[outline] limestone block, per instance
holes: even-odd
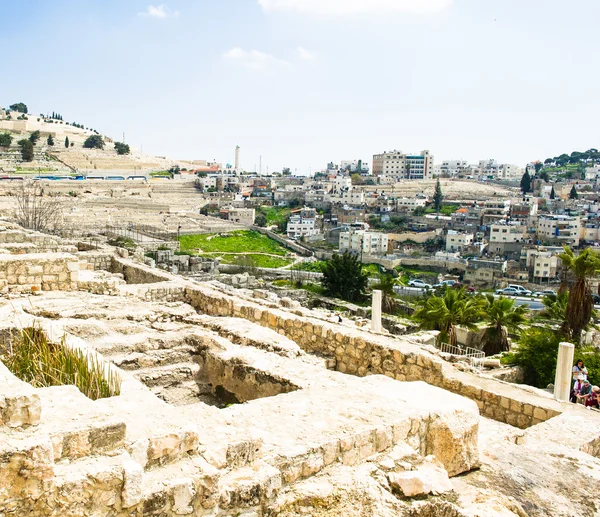
[[[142,501],[143,495],[143,468],[136,462],[129,458],[128,458],[123,461],[124,482],[121,496],[122,500],[122,506],[125,508],[129,508],[138,504]]]
[[[190,515],[194,510],[192,504],[193,499],[195,495],[195,490],[192,482],[189,478],[183,480],[177,480],[173,483],[177,485],[173,492],[173,511],[178,515]]]
[[[426,442],[427,446],[426,453],[434,455],[442,464],[450,476],[454,476],[480,466],[478,444],[478,428],[479,416],[474,412],[461,411],[459,412],[445,412],[432,420],[427,430]]]
[[[403,496],[410,497],[431,494],[437,495],[452,490],[452,486],[449,479],[448,473],[442,468],[433,464],[426,464],[421,466],[416,470],[388,474],[388,479],[392,487],[402,492]]]

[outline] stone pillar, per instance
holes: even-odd
[[[382,308],[382,291],[378,290],[373,290],[372,305],[372,316],[371,329],[375,332],[381,332],[382,330],[381,316]]]
[[[555,380],[554,387],[554,397],[560,401],[569,401],[569,397],[572,383],[572,369],[574,354],[574,345],[566,342],[561,342],[559,347]]]

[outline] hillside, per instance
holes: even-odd
[[[10,146],[0,146],[0,173],[68,174],[73,173],[92,174],[96,172],[120,172],[129,173],[138,172],[142,173],[168,169],[176,164],[182,167],[193,168],[193,165],[183,161],[143,154],[131,147],[130,154],[119,155],[114,147],[114,139],[105,135],[100,135],[105,143],[104,149],[88,149],[83,147],[84,142],[91,136],[100,134],[94,130],[75,123],[68,123],[57,118],[20,113],[13,110],[3,110],[0,106],[0,135],[7,133],[13,138]],[[23,161],[18,140],[27,139],[37,130],[41,136],[34,146],[33,160]],[[54,141],[54,145],[48,145],[49,136]],[[65,146],[68,138],[68,147]]]

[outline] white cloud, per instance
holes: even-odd
[[[275,66],[287,66],[289,63],[274,56],[257,50],[246,50],[239,47],[236,47],[231,49],[224,54],[224,58],[230,61],[238,63],[247,68],[255,70],[263,70]]]
[[[314,61],[317,57],[312,53],[304,48],[300,46],[298,47],[297,48],[297,53],[299,60],[304,61]]]
[[[175,17],[179,15],[179,11],[172,11],[169,7],[163,4],[156,6],[148,5],[145,12],[139,14],[143,16],[147,16],[162,19],[169,17]]]
[[[258,0],[258,2],[265,11],[287,11],[321,15],[375,14],[400,13],[405,12],[423,14],[435,13],[441,11],[452,4],[454,0]]]

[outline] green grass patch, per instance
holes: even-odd
[[[283,224],[291,214],[291,208],[285,207],[261,207],[260,210],[266,216],[267,220],[267,225]]]
[[[459,206],[457,205],[443,205],[439,211],[440,215],[444,215],[449,216],[451,215],[458,210]],[[437,213],[435,209],[433,208],[428,208],[425,210],[425,214],[433,214]]]
[[[287,250],[276,241],[258,232],[249,230],[240,230],[225,234],[205,234],[185,235],[180,237],[181,251],[197,252],[198,249],[205,253],[218,252],[227,252],[232,253],[247,252],[266,253],[283,256],[287,254]]]
[[[296,271],[319,272],[319,273],[323,271],[323,268],[326,263],[325,261],[314,261],[312,262],[304,262],[294,265],[291,269]]]
[[[45,332],[38,327],[29,327],[18,332],[7,342],[0,343],[0,359],[15,376],[37,388],[54,386],[75,385],[84,395],[93,400],[119,395],[121,386],[120,377],[113,371],[108,369],[96,359],[78,350],[67,347],[63,339],[59,344],[49,341]]]
[[[248,267],[270,268],[271,269],[283,267],[290,265],[293,261],[287,258],[256,254],[229,254],[207,253],[200,256],[213,259],[219,258],[222,264],[243,266]]]
[[[152,172],[148,174],[152,177],[167,177],[172,178],[173,176],[170,172],[165,170],[166,171],[162,171]]]

